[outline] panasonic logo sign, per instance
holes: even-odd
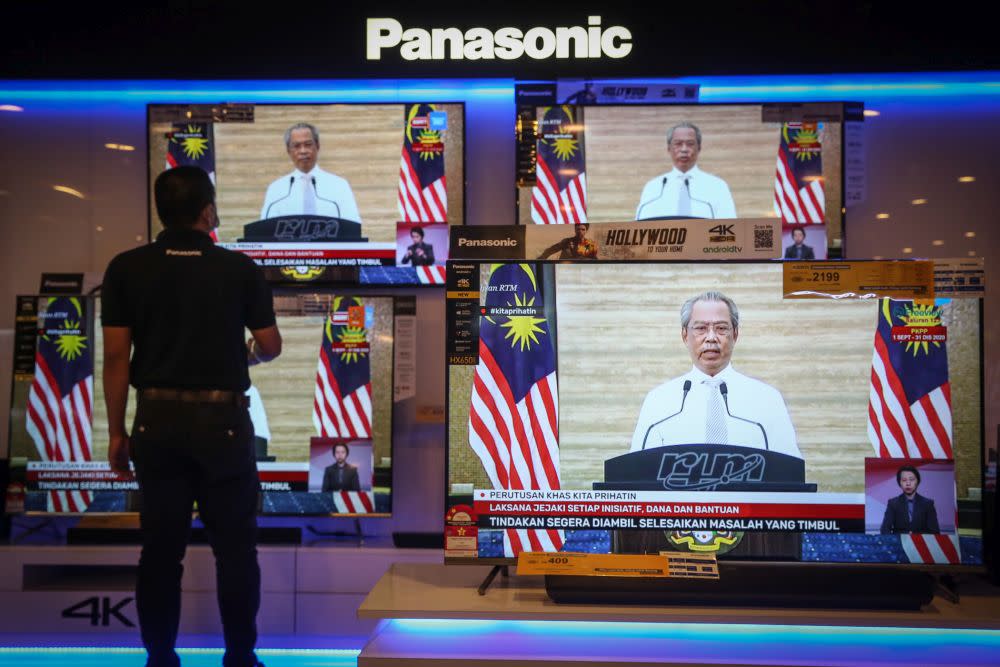
[[[368,60],[380,60],[384,49],[399,49],[399,55],[406,60],[516,60],[526,56],[538,60],[551,58],[570,59],[624,58],[632,51],[631,32],[622,26],[601,27],[601,16],[589,16],[587,27],[578,26],[549,28],[533,27],[525,31],[512,27],[504,27],[494,31],[479,26],[463,31],[456,27],[427,29],[419,28],[404,28],[400,22],[391,18],[367,18],[366,41],[366,55]]]
[[[517,246],[517,240],[508,238],[506,239],[501,239],[483,240],[460,238],[459,241],[459,246],[482,247],[505,247]]]

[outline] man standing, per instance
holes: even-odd
[[[673,164],[672,170],[648,181],[641,194],[635,220],[642,220],[669,217],[731,219],[737,217],[734,201],[725,180],[698,169],[697,162],[702,145],[702,137],[700,129],[692,123],[683,122],[669,129],[667,136],[668,153]]]
[[[292,215],[318,215],[338,218],[361,223],[361,217],[349,182],[338,175],[324,171],[317,164],[320,147],[319,132],[312,124],[298,122],[287,130],[284,137],[287,152],[295,168],[292,172],[272,182],[267,190],[260,215],[261,219]]]
[[[360,491],[360,484],[357,467],[346,462],[349,455],[349,446],[344,443],[335,443],[333,450],[335,463],[325,468],[321,492],[346,491]]]
[[[254,433],[247,409],[248,364],[274,359],[282,350],[270,290],[261,271],[249,258],[214,245],[208,233],[218,226],[214,189],[206,173],[197,167],[180,167],[163,172],[154,183],[155,204],[165,229],[152,244],[119,254],[108,265],[102,289],[102,323],[104,335],[104,389],[110,432],[109,461],[113,470],[127,473],[131,456],[142,495],[140,518],[143,542],[137,581],[136,602],[142,637],[152,667],[180,664],[174,649],[180,616],[182,562],[190,532],[192,508],[196,502],[216,559],[218,597],[226,647],[223,663],[226,667],[255,666],[256,616],[260,601],[260,577],[256,549],[256,512],[259,485],[254,454]],[[129,383],[137,389],[137,409],[130,438],[125,426],[125,409]],[[252,333],[244,345],[244,329]]]
[[[412,263],[413,267],[422,266],[433,266],[435,262],[433,250],[433,245],[424,242],[425,232],[423,228],[418,226],[411,229],[409,233],[413,243],[408,248],[402,259],[402,263]]]
[[[648,393],[641,408],[631,445],[631,452],[668,445],[712,443],[736,445],[770,450],[801,458],[793,426],[780,392],[769,385],[737,372],[729,363],[739,334],[739,312],[735,303],[720,292],[709,291],[688,299],[681,308],[681,336],[693,362],[693,368],[686,374],[660,385]]]
[[[574,236],[566,238],[547,248],[539,255],[538,259],[547,259],[558,252],[558,259],[597,259],[597,247],[595,242],[587,237],[589,229],[589,223],[577,223],[574,229]]]
[[[936,534],[940,532],[934,501],[916,493],[921,481],[919,471],[915,466],[905,465],[898,469],[896,475],[897,483],[903,492],[888,501],[880,531],[883,534],[918,533],[929,533]]]
[[[815,259],[813,248],[803,243],[806,236],[805,227],[794,227],[791,233],[793,244],[786,249],[784,259],[794,259],[811,260]]]

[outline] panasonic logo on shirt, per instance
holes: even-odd
[[[604,57],[618,59],[626,57],[632,50],[632,33],[622,25],[602,28],[600,16],[588,16],[588,27],[578,26],[549,28],[545,27],[534,27],[524,31],[514,27],[504,27],[494,31],[479,26],[463,31],[457,27],[427,29],[421,28],[404,28],[398,20],[391,18],[367,18],[366,41],[366,56],[368,60],[381,60],[381,50],[399,48],[399,55],[406,60],[471,60],[492,59],[517,60],[526,55],[538,61],[554,57],[558,59],[598,59]]]
[[[166,249],[165,254],[168,256],[178,256],[185,257],[198,256],[202,256],[202,251],[198,250],[182,250]]]
[[[484,247],[499,247],[506,246],[508,247],[517,245],[517,240],[508,238],[506,239],[492,239],[488,240],[484,239],[473,239],[459,238],[459,246]]]

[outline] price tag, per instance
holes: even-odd
[[[518,558],[517,573],[527,575],[557,575],[667,578],[673,577],[718,579],[717,563],[714,554],[694,554],[679,552],[662,552],[658,554],[612,554],[521,552]]]
[[[934,264],[930,261],[873,261],[863,262],[788,262],[783,265],[784,298],[875,298],[888,297],[900,299],[934,299]]]

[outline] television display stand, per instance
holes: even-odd
[[[816,563],[772,563],[719,561],[719,580],[672,578],[639,578],[550,575],[545,577],[545,589],[550,598],[557,603],[579,603],[609,605],[689,605],[768,607],[800,607],[834,609],[865,609],[916,610],[932,601],[939,584],[933,574],[927,571],[895,567],[824,564]]]

